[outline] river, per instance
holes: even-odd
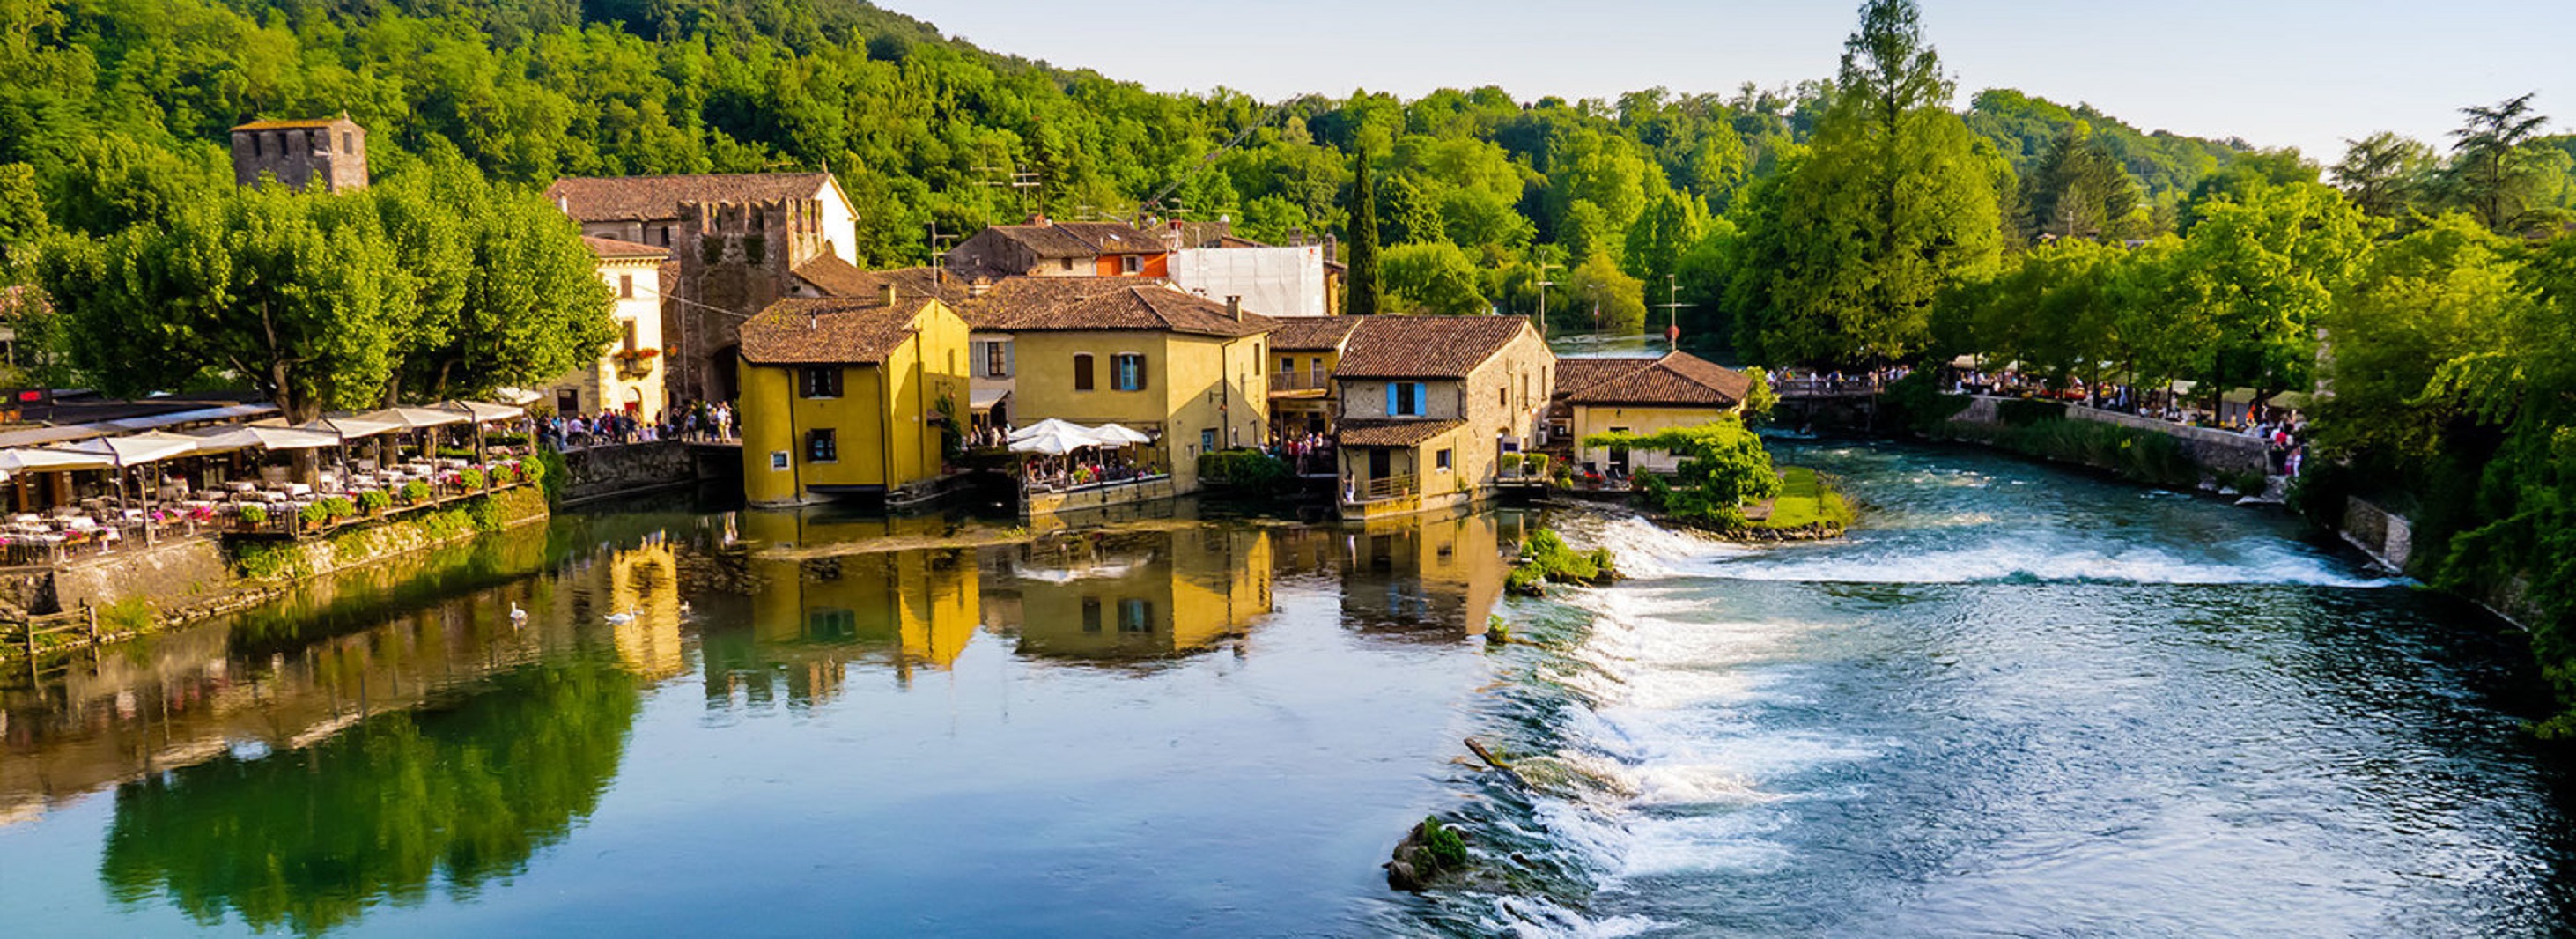
[[[1179,511],[1032,545],[998,524],[711,511],[680,503],[577,515],[322,585],[265,610],[0,679],[0,919],[11,935],[302,934],[1451,935],[2547,935],[2569,910],[2568,761],[2518,728],[2546,705],[2510,627],[2307,544],[2281,516],[1967,452],[1811,443],[1782,454],[1837,474],[1867,506],[1862,530],[1836,543],[1745,550],[1593,511],[1509,511],[1341,528]],[[1538,524],[1616,551],[1633,580],[1533,601],[1500,597],[1505,557]],[[1418,897],[1387,892],[1378,865],[1408,825],[1431,812],[1457,821],[1484,864],[1471,883]],[[1517,780],[1464,758],[1470,735],[1516,761]],[[1537,642],[1485,648],[1490,614]]]

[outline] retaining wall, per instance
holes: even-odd
[[[652,442],[591,448],[563,453],[570,474],[564,497],[566,505],[740,477],[740,450],[732,447],[698,445],[677,441]]]

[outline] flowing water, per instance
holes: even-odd
[[[42,936],[278,932],[367,935],[721,934],[726,935],[2551,935],[2569,918],[2568,764],[2517,728],[2546,705],[2509,627],[2302,542],[2281,517],[1969,453],[1815,444],[1784,454],[1836,474],[1868,505],[1865,528],[1843,542],[1752,549],[1718,545],[1607,512],[1503,512],[1352,527],[1173,516],[1027,544],[1000,524],[703,511],[688,507],[576,516],[317,586],[272,609],[0,678],[0,934]],[[1504,558],[1537,523],[1614,550],[1633,580],[1537,600],[1501,599]],[[1420,897],[1388,892],[1377,867],[1409,824],[1433,812],[1458,824],[1481,861],[1471,880]],[[1515,763],[1509,775],[1464,758],[1471,735]],[[1486,648],[1490,614],[1533,642]]]

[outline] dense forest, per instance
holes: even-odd
[[[864,258],[881,265],[921,263],[944,237],[1041,210],[1058,217],[1231,217],[1248,236],[1277,242],[1345,232],[1353,153],[1371,159],[1390,309],[1453,312],[1534,309],[1540,270],[1557,283],[1561,327],[1634,331],[1680,287],[1692,332],[1724,337],[1712,283],[1682,284],[1684,257],[1726,229],[1741,190],[1801,159],[1836,82],[1702,95],[1651,89],[1608,100],[1517,99],[1497,87],[1442,91],[1409,101],[1375,92],[1264,103],[1230,91],[1184,96],[979,50],[912,19],[849,0],[605,0],[530,4],[489,0],[167,0],[0,0],[0,172],[12,216],[0,216],[0,240],[25,243],[47,224],[87,230],[149,209],[98,213],[94,200],[151,200],[154,195],[95,192],[98,165],[149,161],[159,197],[222,183],[224,130],[250,118],[348,113],[371,130],[371,157],[380,178],[436,158],[459,157],[499,182],[540,185],[558,176],[830,168],[861,205]],[[2193,190],[2250,149],[2243,143],[2144,133],[2087,107],[2067,107],[2013,91],[1985,91],[1965,114],[1967,125],[2018,179],[2033,172],[2069,132],[2100,144],[2138,191],[2134,231],[2171,230]]]

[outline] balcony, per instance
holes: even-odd
[[[1269,392],[1272,397],[1321,397],[1331,391],[1331,373],[1327,371],[1284,371],[1271,373],[1269,377]]]

